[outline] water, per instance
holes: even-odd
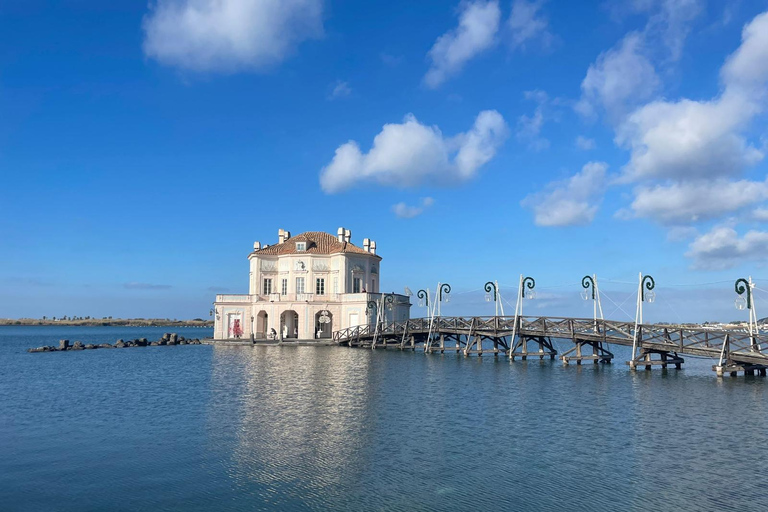
[[[625,350],[616,348],[617,365],[576,367],[549,361],[509,362],[503,359],[328,347],[222,347],[200,346],[153,347],[59,353],[26,354],[27,347],[56,343],[59,338],[89,342],[145,337],[155,339],[170,328],[114,328],[1,327],[0,336],[0,508],[5,511],[164,510],[387,510],[677,510],[764,509],[768,495],[760,473],[766,456],[768,382],[763,378],[716,379],[708,361],[687,360],[684,371],[628,371]],[[188,338],[209,335],[209,329],[173,329]]]

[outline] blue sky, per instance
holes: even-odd
[[[347,2],[328,0],[275,0],[41,1],[0,1],[0,317],[82,315],[205,317],[216,292],[247,293],[247,255],[255,240],[275,244],[279,227],[292,231],[351,229],[354,242],[375,238],[383,261],[382,288],[396,291],[450,282],[455,290],[449,313],[489,313],[479,288],[489,278],[514,286],[520,273],[536,276],[540,296],[527,307],[548,314],[587,314],[578,283],[585,273],[597,273],[605,292],[619,304],[631,295],[639,271],[656,277],[659,299],[647,319],[737,319],[732,282],[743,274],[757,278],[756,305],[768,298],[768,272],[768,206],[766,109],[768,102],[768,10],[759,1],[650,0],[581,2],[512,0]],[[613,316],[634,311],[630,297]]]

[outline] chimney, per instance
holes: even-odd
[[[339,227],[337,231],[337,238],[340,243],[343,243],[345,240],[345,230],[343,227]]]
[[[351,243],[351,231],[347,229],[345,229],[345,241],[349,243],[350,241]]]
[[[289,233],[283,229],[279,229],[278,234],[278,243],[281,244],[285,242],[288,238],[289,237]]]
[[[369,252],[370,243],[370,239],[369,238],[365,238],[363,241],[363,247],[366,252]]]
[[[376,243],[375,241],[371,241],[370,244],[370,249],[369,251],[370,253],[375,255],[376,253]]]
[[[261,249],[261,245],[259,241],[255,241],[257,242],[254,242],[253,247],[254,251],[257,251]]]

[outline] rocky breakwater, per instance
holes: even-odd
[[[200,345],[201,341],[197,338],[193,339],[188,339],[175,333],[165,333],[160,340],[150,342],[147,338],[139,338],[132,340],[125,340],[121,339],[117,340],[115,344],[104,343],[100,344],[84,344],[80,341],[76,341],[71,346],[69,340],[60,340],[58,347],[54,346],[46,346],[28,349],[29,353],[46,352],[71,351],[101,349],[125,348],[134,347],[161,346],[184,345]]]

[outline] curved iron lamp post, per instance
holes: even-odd
[[[533,290],[535,286],[535,280],[531,277],[525,277],[522,281],[521,292],[523,299],[525,296],[525,290],[526,286],[527,286],[529,290]]]
[[[652,276],[648,275],[644,275],[641,281],[641,300],[645,302],[645,290],[652,291],[655,287],[655,281]]]
[[[735,291],[739,296],[743,295],[746,291],[747,299],[747,308],[752,310],[752,297],[750,283],[745,278],[740,278],[735,281]]]
[[[490,294],[492,290],[493,292],[493,299],[495,303],[497,300],[497,288],[495,283],[490,281],[484,285],[484,288],[485,292]]]
[[[591,288],[591,295],[593,301],[596,297],[595,292],[595,285],[594,280],[591,276],[587,275],[583,277],[582,282],[582,286],[585,290],[589,290],[590,286]]]
[[[421,289],[417,292],[417,296],[420,300],[424,300],[427,308],[429,307],[429,297],[427,291],[423,289]]]
[[[450,294],[451,292],[451,286],[447,283],[443,283],[440,287],[438,291],[438,301],[442,301],[443,299],[443,293]]]
[[[367,313],[371,310],[377,311],[377,307],[378,307],[376,302],[372,300],[370,300],[367,302],[366,313]]]

